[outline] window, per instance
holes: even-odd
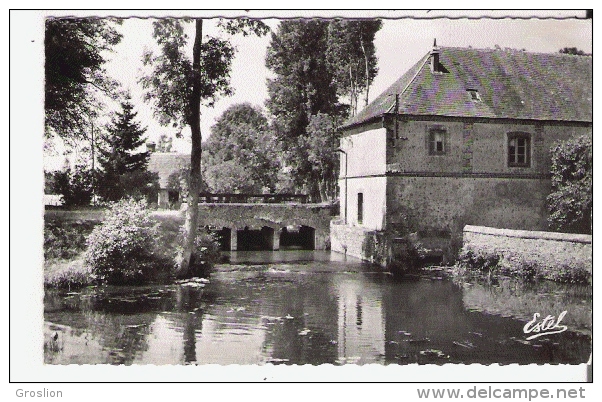
[[[434,128],[429,130],[429,155],[442,155],[446,154],[447,148],[447,143],[446,139],[447,135],[446,130],[438,128]]]
[[[508,166],[513,167],[530,167],[530,135],[526,133],[508,133]]]
[[[476,90],[471,89],[467,89],[467,91],[469,94],[473,102],[481,102],[481,98],[478,91]]]
[[[358,224],[362,224],[363,222],[363,193],[358,193],[357,204],[357,216]]]

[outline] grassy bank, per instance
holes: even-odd
[[[91,267],[87,266],[84,256],[87,246],[87,239],[97,225],[101,224],[104,217],[104,211],[99,210],[85,211],[53,211],[46,211],[44,231],[44,283],[45,287],[72,289],[93,285],[98,282]],[[152,251],[153,257],[158,268],[150,280],[169,280],[173,278],[174,260],[181,242],[180,229],[185,219],[179,211],[154,211],[150,217],[158,223],[158,227],[156,247]],[[206,250],[203,255],[208,265],[220,256],[210,244],[198,244]],[[211,243],[211,238],[207,237],[204,241]]]
[[[570,254],[560,258],[556,258],[553,263],[534,257],[530,257],[505,251],[473,249],[464,248],[460,253],[453,271],[456,276],[471,275],[506,276],[530,280],[544,279],[560,283],[591,284],[592,273],[582,266],[575,263]]]

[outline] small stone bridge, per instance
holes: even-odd
[[[295,247],[306,249],[324,250],[329,248],[329,238],[331,214],[331,204],[269,203],[221,203],[199,203],[199,225],[208,227],[220,235],[223,249],[233,250],[278,250],[282,247]]]

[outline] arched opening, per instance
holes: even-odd
[[[274,242],[274,229],[266,226],[265,226],[260,229],[251,229],[245,226],[244,230],[237,230],[237,251],[258,251],[273,250]]]
[[[287,226],[282,229],[280,235],[280,249],[291,250],[315,250],[315,228],[302,225],[300,226]]]
[[[231,229],[226,227],[221,228],[223,229],[217,230],[214,232],[218,235],[218,240],[220,245],[220,249],[223,251],[230,251],[231,243]]]

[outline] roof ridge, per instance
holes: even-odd
[[[439,49],[443,50],[447,49],[462,50],[475,51],[490,52],[521,53],[533,55],[544,55],[549,56],[568,57],[572,57],[576,56],[581,57],[592,57],[592,54],[577,55],[557,52],[537,52],[519,49],[513,48],[477,48],[473,47],[451,46],[439,46]]]
[[[428,55],[429,57],[430,52],[428,52],[423,56],[423,60],[420,66],[416,71],[412,77],[400,93],[394,95],[398,95],[400,96],[405,93],[405,92],[410,86],[421,72],[429,58]],[[391,109],[395,107],[395,101],[394,104],[384,113],[391,113],[392,111]]]

